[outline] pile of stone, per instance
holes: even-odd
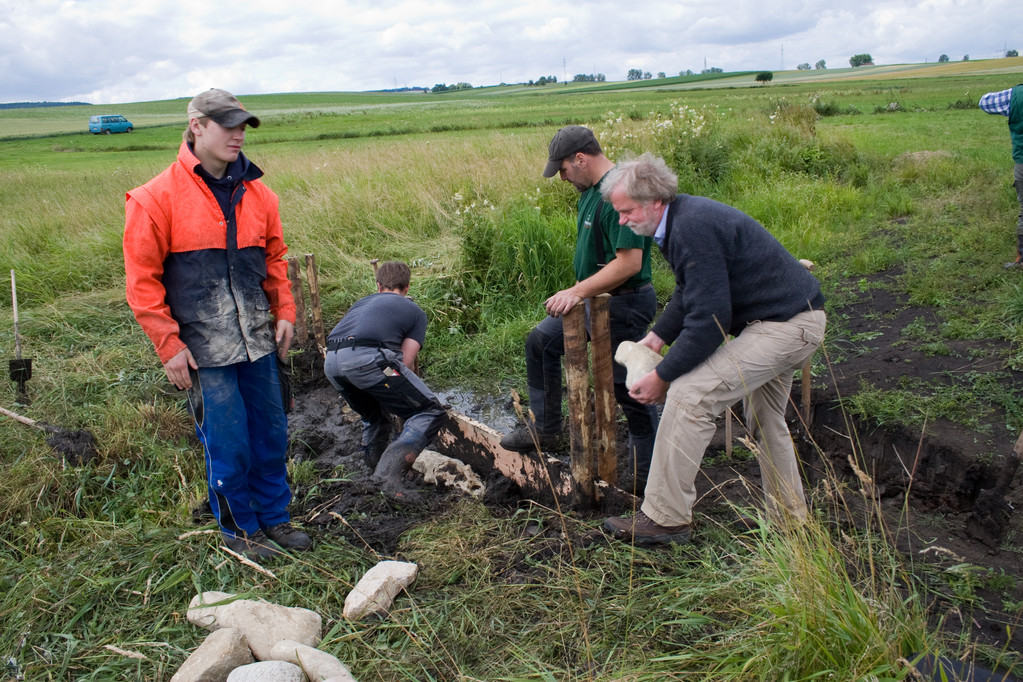
[[[304,608],[286,607],[259,600],[237,599],[230,593],[211,591],[193,597],[187,612],[189,623],[213,631],[190,656],[172,678],[172,682],[355,682],[350,670],[334,656],[317,648],[321,641],[322,617],[318,613]],[[413,583],[419,570],[416,564],[393,561],[382,561],[368,571],[346,598],[343,615],[354,621],[371,614],[386,614],[397,595]]]

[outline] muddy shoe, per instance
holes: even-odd
[[[217,520],[213,513],[209,499],[208,498],[191,510],[192,523],[195,525],[204,525]]]
[[[560,433],[546,433],[536,432],[528,426],[521,425],[504,436],[500,442],[502,448],[518,452],[528,452],[535,451],[538,443],[541,451],[557,450],[561,443]]]
[[[305,533],[297,529],[289,522],[284,522],[264,529],[265,535],[271,540],[285,550],[305,551],[310,549],[312,544],[311,538]]]
[[[269,540],[261,529],[254,533],[247,535],[236,536],[232,538],[225,538],[225,543],[228,548],[250,560],[258,562],[282,555],[279,547]]]
[[[631,542],[637,545],[666,544],[684,544],[689,542],[691,531],[689,523],[676,526],[662,526],[657,524],[641,511],[637,511],[633,517],[611,517],[605,520],[604,528],[619,539]]]

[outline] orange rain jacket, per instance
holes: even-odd
[[[286,254],[278,208],[278,197],[258,179],[263,173],[245,158],[243,180],[233,192],[234,213],[227,219],[212,192],[196,171],[199,161],[187,144],[182,142],[176,162],[147,183],[126,194],[126,219],[123,246],[125,260],[127,301],[164,364],[187,346],[201,368],[256,360],[276,349],[271,318],[295,322],[296,309],[287,273]],[[228,234],[236,234],[236,246],[228,247]]]

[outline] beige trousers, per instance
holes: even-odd
[[[823,339],[826,320],[824,311],[806,311],[784,322],[754,322],[694,369],[671,383],[655,441],[651,469],[641,510],[656,523],[667,527],[691,523],[696,496],[695,482],[704,453],[716,430],[714,419],[731,405],[743,399],[746,426],[759,444],[758,456],[769,516],[779,518],[781,509],[799,519],[806,518],[807,511],[793,443],[784,417],[795,370],[818,349]]]

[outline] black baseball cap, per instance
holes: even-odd
[[[596,143],[599,149],[599,144],[591,130],[583,126],[572,125],[561,128],[552,139],[549,146],[549,159],[543,173],[543,177],[550,178],[557,174],[564,159],[592,143]]]

